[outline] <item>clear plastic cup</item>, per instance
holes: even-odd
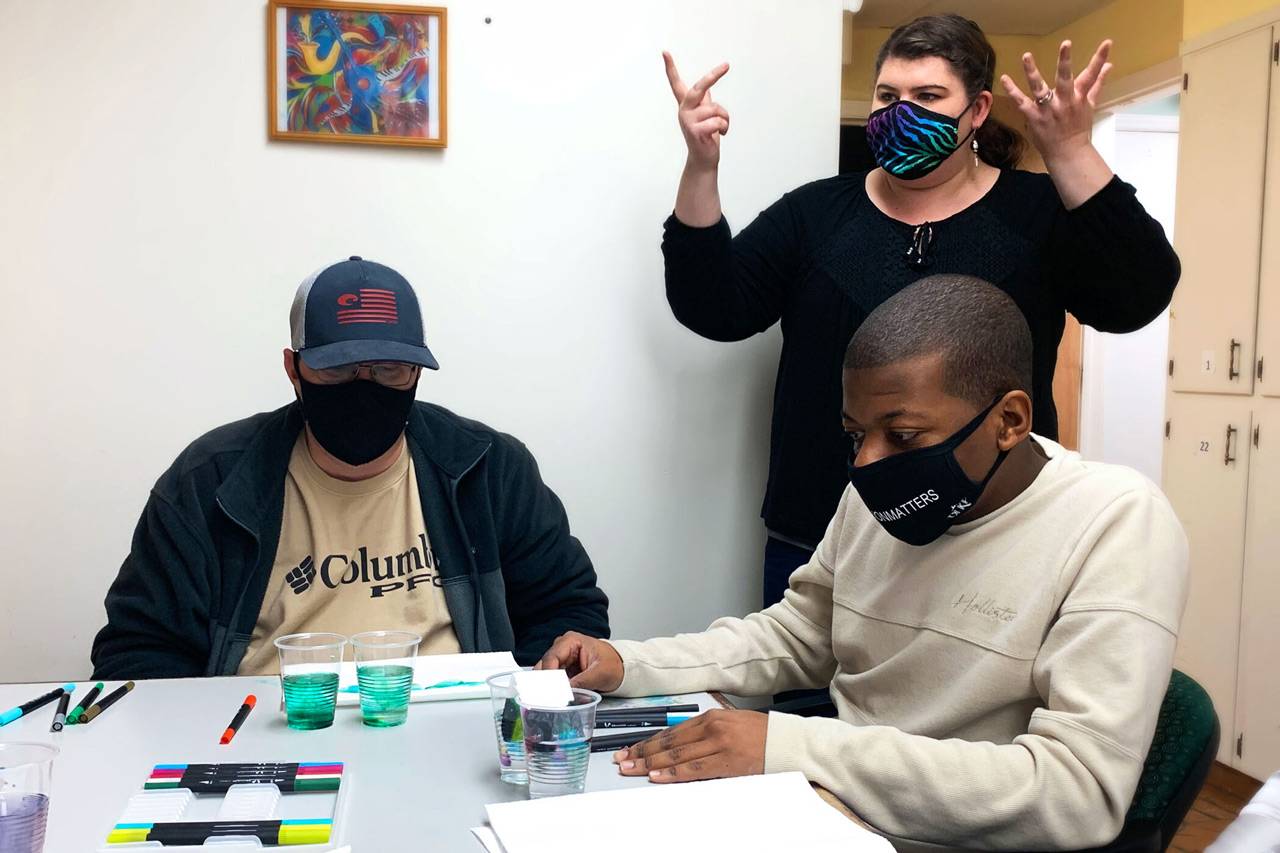
[[[560,708],[520,705],[528,781],[528,790],[530,799],[584,792],[590,753],[590,740],[594,729],[596,709],[601,699],[600,694],[575,687],[573,704]]]
[[[301,633],[281,637],[273,641],[279,652],[280,673],[288,727],[293,729],[308,730],[327,728],[333,723],[340,674],[347,638],[334,633]]]
[[[60,751],[56,746],[38,743],[0,743],[0,850],[4,853],[41,853],[44,847],[51,784],[52,762]]]
[[[401,725],[406,721],[414,674],[414,662],[421,639],[419,635],[402,631],[370,631],[351,636],[355,658],[363,723],[375,727],[389,727]]]
[[[498,753],[500,779],[511,784],[525,785],[528,780],[526,769],[523,734],[523,728],[514,677],[515,671],[494,675],[486,679],[490,691]]]

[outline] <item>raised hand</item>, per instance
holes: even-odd
[[[1089,146],[1095,109],[1105,80],[1113,66],[1108,60],[1112,45],[1111,40],[1104,40],[1079,76],[1073,76],[1071,57],[1072,42],[1064,40],[1060,47],[1056,76],[1053,86],[1044,80],[1031,53],[1025,53],[1022,58],[1029,94],[1023,92],[1008,75],[1002,75],[1001,80],[1006,92],[1026,118],[1027,128],[1032,141],[1052,171],[1054,161]]]
[[[663,56],[667,75],[673,95],[678,103],[678,120],[689,151],[689,165],[709,170],[715,169],[718,164],[720,152],[720,137],[728,133],[729,127],[729,113],[723,106],[711,100],[710,88],[729,70],[728,63],[723,63],[714,68],[691,86],[687,86],[681,78],[670,53],[664,51]]]

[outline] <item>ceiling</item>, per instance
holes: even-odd
[[[1007,34],[1046,35],[1108,4],[1109,0],[1039,0],[1035,3],[1022,0],[864,0],[861,11],[853,17],[856,27],[894,27],[920,16],[953,12],[975,20],[988,35]]]

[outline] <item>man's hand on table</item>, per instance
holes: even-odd
[[[613,758],[623,776],[648,776],[653,782],[678,782],[758,774],[763,772],[768,716],[762,713],[738,710],[712,710],[654,736],[632,747],[618,751]],[[624,667],[620,656],[608,642],[570,631],[557,639],[534,669],[566,669],[573,686],[604,692],[616,690],[622,684]]]
[[[653,782],[680,782],[759,774],[764,772],[765,749],[768,714],[743,710],[711,710],[627,749],[618,751],[613,758],[623,776],[647,776]]]
[[[574,632],[569,632],[559,637],[535,666],[535,670],[565,669],[570,678],[570,686],[603,692],[609,692],[617,689],[622,683],[624,668],[622,660],[614,648],[605,641]]]

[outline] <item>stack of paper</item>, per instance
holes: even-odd
[[[495,652],[420,656],[414,662],[414,679],[410,702],[489,698],[489,692],[485,679],[493,675],[521,669],[510,652]],[[343,662],[339,680],[338,705],[359,705],[356,666],[353,662]]]
[[[489,825],[472,831],[488,853],[561,853],[578,838],[606,845],[611,853],[651,853],[657,847],[699,848],[766,852],[828,849],[851,853],[892,853],[893,848],[886,840],[856,825],[819,799],[801,773],[785,773],[679,784],[649,784],[632,788],[486,806]]]

